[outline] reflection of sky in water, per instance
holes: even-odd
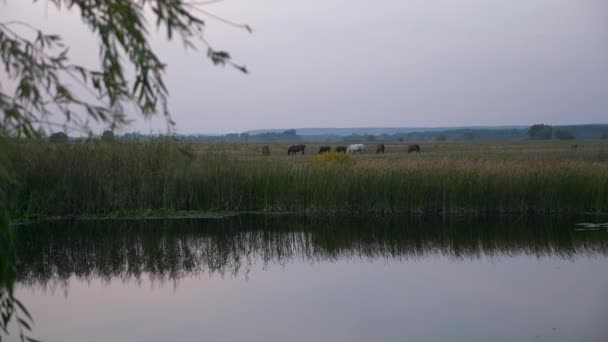
[[[88,282],[70,278],[67,298],[61,290],[19,289],[18,294],[31,309],[37,322],[35,331],[46,341],[297,341],[429,341],[519,341],[544,339],[554,341],[604,341],[608,334],[605,318],[608,314],[608,264],[605,258],[578,257],[573,260],[552,259],[517,256],[490,262],[483,259],[456,261],[441,257],[431,257],[414,261],[345,261],[310,263],[297,261],[282,265],[270,264],[264,271],[256,264],[246,279],[243,275],[235,276],[204,275],[180,279],[175,287],[173,282],[151,284],[145,276],[141,282],[113,279],[109,283],[94,279]]]
[[[538,221],[517,220],[513,222],[428,222],[422,219],[383,219],[329,220],[252,216],[219,220],[63,222],[19,227],[16,236],[22,262],[19,274],[18,294],[35,316],[35,335],[46,341],[399,341],[605,341],[608,336],[608,300],[608,234],[603,231],[577,231],[576,221],[562,219]]]

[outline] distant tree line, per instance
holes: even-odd
[[[578,126],[566,126],[554,129],[552,126],[545,124],[535,124],[530,127],[528,131],[529,138],[532,140],[549,140],[553,139],[562,140],[573,140],[577,138],[576,134],[574,132],[576,129],[583,136],[585,136],[585,138],[589,138],[589,126],[582,126],[583,130]],[[608,130],[604,129],[596,138],[604,139],[608,138]]]
[[[181,141],[198,141],[221,142],[285,142],[298,141],[302,140],[302,136],[298,135],[295,129],[287,129],[287,130],[276,132],[268,132],[255,134],[251,134],[246,132],[242,133],[233,133],[222,135],[179,135],[178,138]]]
[[[553,134],[553,127],[545,124],[535,124],[530,127],[528,131],[529,138],[532,140],[547,140],[551,139]]]
[[[382,142],[435,141],[506,141],[541,140],[608,139],[608,125],[553,126],[545,124],[535,124],[527,128],[481,128],[477,129],[471,128],[420,131],[389,134],[362,134],[340,135],[334,134],[298,135],[296,129],[289,129],[281,131],[257,133],[232,133],[221,135],[178,135],[168,136],[161,134],[143,134],[139,132],[134,132],[117,135],[111,131],[106,131],[98,138],[104,141],[151,141],[171,139],[175,141],[196,142],[250,142],[254,143],[273,142],[295,142],[299,141],[322,142],[350,142],[355,141]],[[49,141],[59,143],[75,140],[63,132],[55,132],[48,137]],[[95,139],[93,136],[87,139]]]
[[[556,139],[561,140],[574,140],[575,138],[571,131],[570,131],[566,129],[559,129],[555,131],[554,135]]]

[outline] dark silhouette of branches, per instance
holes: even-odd
[[[234,27],[252,32],[251,26],[238,24],[209,12],[201,7],[216,1],[102,0],[49,0],[49,4],[59,8],[77,9],[83,21],[99,42],[100,65],[98,69],[91,69],[73,62],[69,55],[69,48],[60,36],[44,32],[28,23],[17,21],[0,22],[0,60],[7,78],[14,84],[14,93],[9,93],[0,83],[0,110],[2,116],[0,131],[3,135],[32,136],[36,134],[38,126],[47,124],[58,125],[73,129],[87,130],[91,121],[108,125],[112,128],[128,123],[126,107],[133,106],[143,117],[163,112],[169,126],[173,125],[167,106],[168,90],[164,82],[165,66],[150,45],[148,30],[150,24],[144,15],[144,11],[151,11],[156,27],[166,30],[166,39],[180,38],[186,48],[197,49],[203,47],[208,58],[216,65],[228,65],[246,73],[246,67],[234,62],[228,52],[213,48],[203,36],[207,17]],[[62,114],[63,122],[51,123],[48,117],[54,114]],[[84,89],[86,96],[77,96],[72,88]],[[135,74],[132,78],[127,76],[131,70]]]
[[[152,13],[153,25],[166,31],[166,39],[180,38],[186,48],[197,49],[200,44],[205,48],[207,57],[216,65],[229,65],[246,74],[246,67],[235,63],[228,52],[214,49],[204,38],[207,17],[252,33],[250,26],[234,23],[201,8],[216,1],[156,0],[48,0],[48,4],[60,9],[71,9],[80,14],[82,21],[99,43],[100,62],[98,68],[85,67],[71,60],[68,47],[59,35],[45,32],[28,23],[16,20],[0,22],[0,80],[5,80],[6,84],[0,83],[0,342],[11,320],[16,320],[21,341],[36,341],[26,334],[31,330],[32,319],[26,309],[13,295],[16,259],[5,201],[5,185],[11,181],[7,172],[7,163],[3,160],[6,155],[6,137],[35,137],[41,128],[48,127],[88,131],[91,121],[113,127],[128,124],[127,108],[134,108],[136,115],[148,116],[161,112],[165,117],[169,128],[174,126],[167,105],[168,90],[164,83],[165,66],[151,46],[148,31],[150,24],[144,13]],[[74,89],[80,89],[84,95],[77,95]],[[0,6],[11,6],[3,1]]]

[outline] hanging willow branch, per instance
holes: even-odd
[[[58,35],[46,33],[28,23],[17,21],[0,22],[0,342],[8,332],[8,323],[15,320],[21,341],[37,341],[28,335],[33,321],[27,310],[14,295],[14,284],[16,259],[12,241],[4,187],[10,180],[7,173],[5,137],[32,137],[38,135],[39,128],[52,126],[88,131],[91,121],[114,127],[128,123],[125,107],[135,108],[137,114],[149,116],[162,111],[169,126],[173,125],[167,106],[168,91],[164,82],[165,66],[150,46],[147,21],[144,13],[151,12],[156,26],[165,30],[169,40],[179,37],[187,48],[204,47],[207,51],[206,56],[216,65],[228,65],[246,73],[245,66],[234,63],[229,53],[212,48],[203,37],[206,17],[252,32],[249,26],[234,23],[203,10],[201,6],[217,1],[151,0],[47,0],[51,6],[75,10],[98,41],[100,62],[99,68],[91,69],[73,62],[69,56],[69,48]],[[77,96],[72,88],[82,89]]]
[[[99,41],[100,69],[90,69],[74,63],[69,59],[69,49],[58,35],[45,33],[29,24],[18,21],[0,22],[0,60],[4,72],[14,87],[14,92],[8,93],[0,82],[0,110],[2,117],[0,124],[0,135],[34,136],[40,125],[87,129],[91,121],[106,124],[112,128],[127,123],[126,108],[134,108],[141,115],[148,116],[159,112],[164,114],[169,125],[173,125],[167,106],[168,91],[164,83],[165,65],[150,46],[148,30],[149,23],[144,15],[146,11],[151,12],[156,26],[166,31],[166,39],[180,38],[186,48],[197,49],[201,47],[207,50],[206,56],[216,65],[229,65],[247,74],[246,67],[235,63],[228,52],[214,49],[204,38],[205,18],[212,18],[225,24],[253,32],[249,26],[235,23],[203,10],[202,6],[209,2],[173,0],[49,0],[50,4],[59,8],[76,9],[85,24]],[[72,88],[85,89],[79,97]],[[133,71],[134,77],[127,77],[127,71]],[[57,119],[57,113],[62,115],[59,121],[51,121]]]

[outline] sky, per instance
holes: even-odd
[[[342,127],[432,127],[502,125],[608,123],[608,0],[387,0],[382,2],[333,0],[226,0],[205,6],[208,11],[236,22],[249,24],[255,30],[252,34],[208,17],[206,39],[217,49],[229,51],[237,63],[246,65],[250,72],[247,76],[231,68],[213,66],[202,52],[185,51],[179,41],[166,42],[163,33],[150,29],[154,47],[168,67],[166,79],[170,94],[169,105],[178,133],[225,133],[267,128]],[[8,0],[0,5],[0,21],[23,20],[48,31],[60,34],[71,47],[69,56],[80,64],[98,66],[98,45],[76,12],[55,9],[44,1]],[[165,121],[160,116],[155,119],[137,120],[122,130],[146,132],[166,129]],[[0,84],[6,77],[0,70]]]

